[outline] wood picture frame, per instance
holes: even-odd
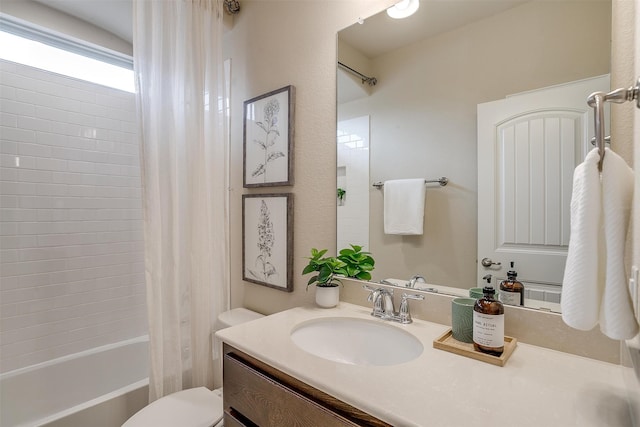
[[[289,186],[293,185],[294,135],[294,108],[295,88],[290,85],[250,99],[244,102],[243,125],[243,187],[248,188],[256,187]]]
[[[293,292],[293,193],[281,193],[279,194],[245,194],[242,198],[242,219],[243,271],[242,276],[243,280],[287,292]]]

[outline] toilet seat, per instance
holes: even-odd
[[[217,424],[223,417],[223,402],[219,394],[204,387],[198,387],[180,391],[163,397],[153,402],[138,412],[123,424],[122,427],[174,427],[178,426],[199,427],[211,427]]]

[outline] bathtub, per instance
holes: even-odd
[[[45,426],[50,427],[119,427],[127,419],[148,403],[148,338],[146,336],[92,349],[0,375],[0,426],[7,427]]]

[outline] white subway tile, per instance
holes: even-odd
[[[35,131],[50,132],[52,131],[52,123],[51,121],[33,117],[25,116],[19,116],[18,121],[18,126],[22,129]]]
[[[34,209],[37,213],[37,217],[36,221],[66,221],[70,220],[69,210],[65,209]]]
[[[18,289],[20,287],[18,279],[20,279],[16,276],[12,276],[14,277],[4,277],[0,282],[0,290],[5,291],[9,291],[14,289]],[[8,316],[12,315],[12,314],[1,312],[0,316]],[[0,297],[0,302],[2,301]]]
[[[23,76],[22,75],[5,71],[0,71],[0,80],[3,86],[7,86],[22,89],[26,89],[33,90],[37,84],[37,80]]]
[[[0,60],[0,70],[15,73],[17,72],[17,64],[13,62],[1,59]]]
[[[50,283],[55,284],[62,284],[74,282],[85,281],[84,273],[83,270],[66,270],[62,271],[56,272],[50,274]]]
[[[3,249],[1,250],[0,251],[0,263],[13,263],[18,262],[18,251],[15,249]]]
[[[23,289],[29,287],[45,286],[51,284],[51,278],[50,274],[44,273],[46,274],[29,274],[23,275],[18,277],[18,281],[19,287]]]
[[[35,221],[37,216],[36,210],[21,209],[7,208],[2,207],[0,210],[0,220],[4,222],[8,222],[12,221],[16,222],[25,221]]]
[[[95,121],[96,123],[95,117],[86,114],[69,112],[67,116],[67,121],[70,123],[75,124],[86,127],[95,127]]]
[[[11,88],[14,92],[14,96],[10,98],[10,99],[27,104],[36,105],[43,105],[40,95],[32,90],[19,89]],[[0,86],[6,89],[6,86],[2,85]]]
[[[65,147],[67,144],[68,137],[62,133],[55,133],[55,128],[53,132],[36,132],[36,143],[40,144],[58,147]]]
[[[0,222],[0,235],[3,236],[17,236],[17,233],[18,227],[16,222]]]
[[[67,147],[72,148],[84,150],[95,150],[96,143],[94,139],[83,137],[69,136],[67,142]]]
[[[12,74],[9,81],[15,86],[7,88],[4,79],[0,84],[5,99],[1,100],[3,152],[0,156],[0,220],[7,235],[0,236],[2,275],[0,301],[3,305],[2,312],[0,364],[3,372],[10,366],[19,367],[107,342],[144,333],[146,327],[143,252],[139,167],[135,114],[135,97],[131,94],[104,88],[51,73],[21,66],[14,68],[25,75]]]
[[[96,142],[96,150],[103,152],[117,152],[117,145],[125,145],[123,144],[116,144],[116,143],[112,141],[99,140],[97,141]]]
[[[110,130],[108,129],[115,129],[119,128],[119,120],[113,119],[114,118],[100,117],[96,117],[95,120],[95,125],[97,128]]]
[[[66,122],[67,118],[68,112],[57,108],[46,107],[42,106],[36,106],[36,110],[35,117],[46,120],[53,121],[62,122]]]
[[[36,195],[36,184],[31,183],[19,182],[14,182],[0,181],[0,194],[7,195]]]
[[[18,170],[14,168],[12,168],[0,167],[0,180],[5,181],[14,181],[18,180]]]
[[[19,205],[19,198],[15,196],[9,196],[1,194],[0,195],[0,207],[5,208],[17,208]]]
[[[47,158],[41,158],[37,157],[36,160],[36,169],[44,170],[57,171],[68,171],[68,163],[66,160]]]
[[[16,142],[6,140],[2,139],[4,140],[0,140],[0,153],[5,154],[9,154],[13,155],[17,154],[18,150],[18,143]]]
[[[18,207],[25,209],[50,209],[57,208],[57,201],[53,198],[49,197],[33,196],[20,196],[19,199]]]
[[[47,183],[52,181],[52,171],[44,171],[29,169],[23,169],[21,168],[16,170],[17,174],[17,181],[33,183]]]
[[[120,101],[118,98],[111,96],[103,94],[96,94],[95,101],[96,104],[108,107],[116,108],[116,109],[120,108]]]
[[[51,157],[52,152],[51,147],[47,145],[27,143],[24,142],[18,145],[18,154],[22,156],[45,157]]]
[[[103,163],[94,163],[95,167],[95,173],[106,175],[122,175],[122,166],[118,165],[109,164]]]
[[[2,139],[11,141],[22,142],[36,142],[36,134],[33,130],[29,129],[25,129],[12,127],[0,126],[0,135]],[[20,118],[18,121],[18,126],[20,126]]]
[[[35,236],[16,236],[7,235],[5,236],[0,236],[0,246],[5,249],[14,248],[25,248],[34,247],[38,244]]]
[[[0,84],[0,97],[7,100],[15,100],[16,98],[16,89],[12,87],[6,86],[2,84]]]
[[[8,127],[17,127],[18,125],[18,116],[15,114],[10,113],[6,112],[3,111],[0,115],[0,125]]]
[[[41,183],[36,185],[36,195],[45,196],[65,196],[69,194],[68,186],[63,184],[43,184]]]
[[[82,160],[86,162],[99,163],[107,163],[109,159],[109,154],[107,153],[102,152],[98,151],[83,151],[83,158]]]
[[[70,172],[81,173],[88,173],[88,174],[97,172],[97,168],[95,163],[90,162],[86,161],[68,161],[68,169]],[[86,155],[83,153],[83,157]]]

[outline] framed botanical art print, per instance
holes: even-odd
[[[282,186],[293,185],[294,96],[295,88],[290,85],[244,102],[243,178],[243,184],[244,188],[255,187]]]
[[[281,194],[267,194],[243,195],[242,211],[243,219],[242,235],[243,243],[243,280],[288,292],[293,291],[293,274],[292,270],[293,262],[293,196],[290,192]]]

